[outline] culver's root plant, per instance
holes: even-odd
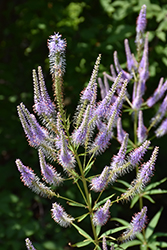
[[[111,75],[104,73],[104,85],[101,78],[97,78],[101,55],[98,56],[88,85],[81,93],[77,108],[71,122],[65,111],[62,88],[65,69],[65,58],[66,42],[59,33],[54,33],[48,40],[50,71],[53,80],[54,102],[49,97],[44,80],[41,67],[38,67],[38,72],[33,69],[34,96],[34,104],[33,108],[36,115],[30,113],[22,102],[17,108],[19,117],[30,146],[38,150],[40,170],[43,181],[36,175],[32,169],[24,165],[20,159],[16,159],[16,164],[21,176],[22,183],[36,193],[52,200],[51,216],[55,222],[55,226],[67,227],[72,226],[83,236],[83,241],[75,243],[71,238],[71,247],[85,247],[89,249],[126,249],[137,245],[142,249],[159,249],[167,247],[167,242],[158,241],[158,235],[154,231],[162,210],[158,212],[150,222],[147,218],[147,208],[144,204],[144,199],[154,202],[150,195],[158,193],[166,193],[166,190],[156,189],[158,185],[166,180],[166,178],[153,184],[149,184],[154,171],[159,148],[153,147],[149,138],[149,134],[151,130],[155,132],[155,137],[160,137],[167,133],[167,120],[166,116],[167,110],[167,81],[161,78],[157,88],[149,99],[145,100],[146,83],[149,77],[148,42],[149,33],[145,34],[146,22],[146,6],[143,5],[137,20],[136,33],[136,54],[132,54],[127,39],[125,39],[125,50],[127,61],[127,71],[122,69],[118,60],[119,53],[114,52],[114,65],[110,65]],[[124,201],[131,202],[131,209],[137,202],[139,207],[130,223],[117,218],[114,219],[110,213],[111,206],[115,203],[119,206],[123,206]],[[120,149],[103,168],[102,172],[93,173],[92,168],[99,155],[105,152],[115,138],[120,144]],[[80,192],[82,202],[70,199],[55,191],[58,185],[65,186],[67,181],[74,185]],[[143,114],[146,110],[151,108],[162,98],[158,111],[148,124],[144,123]],[[122,122],[123,112],[128,112],[134,129],[130,136],[128,132],[123,129]],[[115,220],[124,224],[101,233],[101,229],[107,222],[110,226],[110,220]],[[68,212],[68,206],[72,206],[76,209],[85,208],[85,213],[76,218]],[[122,175],[126,175],[131,171],[136,171],[136,177],[130,184],[121,180]],[[89,217],[90,222],[91,234],[82,229],[85,217]],[[27,249],[35,249],[28,237],[26,243]],[[67,201],[66,211],[61,204],[61,199]],[[150,156],[148,162],[142,162],[146,153]],[[101,100],[97,100],[97,93],[100,88]],[[114,195],[116,189],[120,192],[119,196]],[[123,188],[118,188],[117,183],[122,184]],[[161,238],[167,234],[160,233]],[[113,82],[110,87],[108,81]],[[149,223],[148,228],[144,227]],[[132,91],[129,86],[133,86]],[[104,194],[107,189],[107,195]]]

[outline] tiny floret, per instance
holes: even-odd
[[[32,244],[32,242],[28,239],[30,238],[27,238],[25,239],[27,250],[36,250]]]

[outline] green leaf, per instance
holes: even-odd
[[[125,226],[128,226],[129,224],[130,223],[122,219],[118,218],[113,218],[110,220],[115,221],[116,221],[120,223]]]
[[[87,239],[88,239],[92,242],[94,242],[94,240],[82,229],[78,226],[76,224],[72,223],[73,226],[77,229],[79,233]]]
[[[155,203],[155,201],[148,195],[143,195],[143,198],[148,199],[151,203]]]
[[[126,227],[128,226],[122,226],[120,227],[116,227],[118,228],[111,229],[102,234],[100,237],[101,238],[104,236],[110,235],[123,230],[128,228]]]
[[[81,222],[84,218],[88,217],[86,216],[90,214],[89,213],[85,213],[87,214],[82,215],[78,218],[78,222]]]
[[[120,248],[124,249],[128,249],[126,248],[134,246],[136,245],[140,245],[142,243],[138,240],[131,240],[133,241],[129,241],[120,245]]]
[[[153,234],[155,227],[156,227],[162,212],[163,208],[161,208],[156,214],[150,222],[147,227],[145,235],[146,239],[150,239],[148,238]]]
[[[104,199],[96,204],[95,205],[93,208],[95,211],[98,207],[99,209],[99,206],[105,203],[108,199],[112,198],[115,194],[113,194],[109,196]]]
[[[150,190],[151,190],[156,187],[163,183],[163,182],[167,181],[167,178],[165,178],[157,182],[155,182],[153,183],[148,185],[145,189],[145,191]]]
[[[113,189],[114,189],[121,192],[122,193],[124,193],[128,190],[117,187],[113,187]]]
[[[142,233],[137,233],[136,235],[136,239],[137,238],[142,242],[144,242],[144,237]]]
[[[101,226],[96,226],[96,235],[98,236],[101,230]]]
[[[85,209],[86,206],[84,204],[72,202],[68,202],[69,205],[71,206],[80,207],[84,207]]]
[[[137,195],[132,199],[131,203],[130,208],[134,208],[133,207],[139,199],[139,195]]]
[[[88,239],[84,240],[84,241],[73,244],[72,247],[78,247],[78,248],[91,244],[89,243],[93,243],[89,240]]]
[[[86,176],[91,169],[91,168],[94,163],[94,161],[92,161],[91,163],[90,161],[90,165],[89,163],[84,170],[84,172],[85,178]]]
[[[156,189],[152,189],[154,190],[147,191],[144,193],[152,195],[153,194],[162,194],[167,193],[167,190]]]
[[[129,188],[130,186],[131,185],[127,182],[122,180],[117,180],[117,182],[122,184],[126,187]]]

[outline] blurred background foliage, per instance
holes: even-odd
[[[42,66],[49,93],[52,93],[52,81],[49,73],[47,38],[55,32],[59,32],[67,41],[67,67],[64,79],[65,103],[67,111],[73,113],[78,101],[79,93],[89,80],[93,65],[98,54],[102,52],[102,59],[99,74],[102,78],[102,71],[109,72],[109,67],[113,60],[113,52],[117,50],[121,66],[126,67],[124,45],[124,39],[129,38],[131,49],[135,53],[135,30],[136,18],[142,5],[147,4],[147,16],[148,22],[147,29],[150,33],[149,37],[150,45],[149,53],[150,75],[147,88],[148,97],[156,87],[161,76],[167,77],[167,45],[166,41],[167,21],[167,5],[166,0],[114,0],[87,0],[83,1],[55,0],[14,0],[10,1],[0,0],[0,21],[0,38],[0,114],[0,166],[1,170],[0,185],[0,249],[20,250],[25,248],[24,239],[29,236],[38,250],[50,250],[69,249],[66,243],[79,241],[78,235],[73,228],[63,230],[55,224],[50,215],[51,201],[40,198],[23,186],[19,179],[20,177],[14,162],[16,158],[21,158],[24,164],[31,166],[38,174],[39,166],[37,152],[27,145],[21,125],[17,116],[16,107],[20,102],[24,102],[27,107],[32,111],[33,97],[33,90],[31,73],[33,68],[37,68],[38,64]],[[160,145],[160,152],[156,167],[156,172],[154,178],[158,180],[167,175],[166,135],[163,139],[156,141],[156,145]],[[149,213],[150,217],[158,211],[160,206],[167,207],[167,202],[162,196],[156,196],[157,203],[152,206]],[[116,210],[114,206],[112,216],[125,215],[123,208],[127,208],[126,219],[130,220],[133,211],[128,212],[129,205],[122,205]],[[78,195],[75,190],[63,187],[65,194],[76,199]],[[159,231],[166,230],[162,218],[159,225]],[[110,159],[114,149],[107,152]],[[129,127],[129,121],[123,125]],[[98,162],[98,169],[100,169],[100,160]]]

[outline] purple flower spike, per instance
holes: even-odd
[[[150,144],[150,143],[151,142],[146,140],[142,145],[131,152],[130,151],[129,157],[129,161],[130,161],[132,166],[135,167],[142,159],[142,158],[146,152]]]
[[[161,78],[158,85],[158,88],[154,91],[153,96],[150,97],[147,101],[147,105],[150,107],[152,107],[155,103],[161,99],[167,89],[167,81],[164,82],[164,84],[163,84],[163,80],[165,79]]]
[[[74,130],[74,131],[72,135],[73,142],[77,145],[84,145],[86,141],[88,141],[89,138],[91,133],[90,129],[89,122],[92,117],[92,107],[91,105],[87,105],[87,107],[85,113],[84,113],[82,122],[78,129]]]
[[[143,118],[143,114],[141,110],[139,111],[138,122],[138,127],[137,132],[138,142],[141,143],[147,138],[147,130],[145,126],[144,127]]]
[[[65,71],[65,57],[66,41],[63,39],[61,39],[61,35],[58,34],[60,33],[54,33],[54,35],[50,36],[50,38],[48,41],[49,54],[50,70],[51,74],[55,74],[55,73],[59,75],[63,75]]]
[[[95,226],[103,226],[105,223],[106,225],[106,223],[110,216],[109,210],[111,203],[111,202],[112,201],[108,200],[107,201],[104,205],[104,206],[99,208],[95,213],[93,217],[93,222]]]
[[[157,138],[158,136],[158,138],[163,136],[163,135],[167,134],[167,119],[165,119],[158,128],[155,132],[156,136]]]
[[[60,226],[64,227],[67,227],[71,225],[71,224],[74,220],[74,218],[67,214],[61,206],[55,202],[55,203],[52,204],[52,210],[51,208],[52,216],[52,217],[56,223],[57,222]]]
[[[120,72],[122,73],[121,79],[122,77],[122,80],[126,80],[127,78],[128,81],[131,80],[132,76],[127,72],[122,69],[120,65],[118,60],[117,51],[115,51],[114,54],[114,60],[115,66],[117,73],[121,73]]]
[[[117,139],[121,144],[123,141],[124,137],[126,133],[122,128],[121,118],[120,116],[117,120]]]
[[[138,213],[133,216],[135,217],[133,217],[128,229],[118,238],[119,243],[120,242],[125,242],[129,240],[131,240],[135,238],[137,233],[141,232],[142,230],[145,226],[147,217],[146,215],[147,211],[147,207],[146,206],[142,208],[141,212]]]
[[[107,165],[103,170],[99,177],[94,177],[91,181],[91,189],[95,191],[96,192],[100,192],[105,189],[108,183],[109,172],[109,168]]]
[[[142,186],[141,188],[142,188],[143,190],[146,185],[150,180],[153,174],[155,162],[157,157],[158,151],[159,148],[157,147],[156,146],[151,156],[150,160],[146,163],[145,163],[142,165],[137,177],[138,182],[141,182]]]
[[[143,5],[141,9],[138,17],[137,20],[136,32],[139,33],[139,32],[143,33],[146,27],[147,20],[146,19],[146,5]]]
[[[43,176],[45,181],[50,184],[52,184],[55,186],[61,185],[59,184],[64,180],[61,177],[54,168],[53,166],[47,164],[45,160],[45,157],[42,151],[41,150],[37,151],[39,152],[39,156],[40,162],[41,172]]]
[[[134,58],[131,53],[129,45],[128,39],[125,39],[124,42],[126,55],[127,61],[127,67],[130,72],[133,70],[131,69],[135,69],[136,70],[137,69],[136,65],[136,61],[135,63]]]
[[[25,186],[29,187],[33,191],[38,194],[44,197],[53,198],[51,197],[55,196],[55,193],[51,191],[51,189],[47,187],[42,183],[41,183],[39,179],[34,173],[32,169],[26,166],[24,166],[22,162],[18,159],[16,160],[16,164],[20,173],[21,173],[21,179],[23,182]]]
[[[127,132],[124,137],[124,139],[119,150],[118,154],[113,156],[111,164],[111,166],[110,166],[112,170],[116,170],[120,168],[118,167],[120,167],[125,163],[125,159],[127,147],[129,136]]]
[[[36,250],[32,244],[32,242],[28,239],[30,238],[27,238],[25,239],[27,250]]]
[[[102,55],[99,55],[95,63],[95,65],[92,73],[91,78],[89,82],[87,87],[83,90],[81,94],[82,94],[81,97],[81,103],[85,100],[89,101],[90,102],[92,101],[92,97],[94,94],[95,89],[96,89],[94,85],[95,85],[95,83],[99,67],[101,56]]]
[[[38,70],[39,83],[37,77],[36,72],[37,71],[33,70],[34,91],[34,109],[38,114],[40,116],[45,116],[44,118],[48,117],[49,119],[54,115],[56,114],[55,107],[54,103],[51,100],[48,94],[45,84],[43,76],[41,67],[39,65]]]
[[[59,152],[58,155],[58,159],[64,170],[68,173],[69,173],[69,172],[73,167],[74,169],[75,164],[75,160],[73,155],[71,151],[68,148],[68,143],[65,137],[65,133],[64,133],[63,129],[59,128],[61,129],[60,134],[61,147]]]

